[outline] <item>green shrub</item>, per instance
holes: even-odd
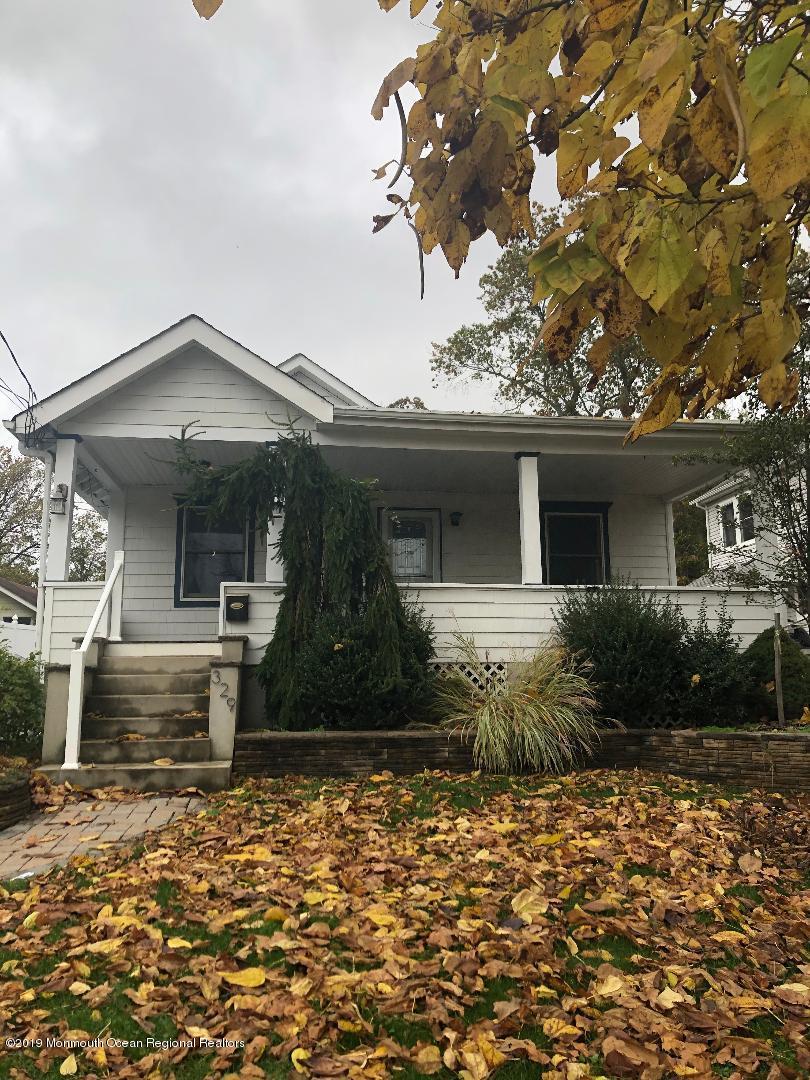
[[[680,719],[684,701],[691,687],[691,674],[686,642],[687,624],[680,608],[668,599],[623,581],[595,588],[574,589],[567,592],[557,608],[555,619],[560,643],[569,654],[587,661],[592,667],[592,680],[600,703],[602,715],[630,728],[641,727],[671,726],[674,718]]]
[[[774,687],[774,628],[770,627],[761,633],[743,653],[743,660],[746,666],[750,682],[747,704],[749,715],[754,719],[777,720],[777,705]],[[810,661],[803,653],[800,647],[782,628],[781,632],[782,652],[782,682],[786,720],[790,721],[799,720],[805,706],[810,706]]]
[[[709,624],[706,603],[704,599],[697,621],[687,626],[685,637],[687,661],[689,665],[689,689],[681,703],[680,720],[683,725],[698,728],[713,725],[732,727],[746,719],[746,707],[750,692],[750,676],[747,664],[739,648],[740,639],[733,634],[734,622],[723,602],[718,613],[717,624],[713,629]]]
[[[400,647],[400,674],[392,679],[382,672],[379,660],[379,643],[371,628],[371,622],[365,615],[343,618],[326,615],[321,617],[295,659],[301,706],[311,717],[311,726],[344,729],[396,728],[421,717],[430,706],[434,677],[427,664],[434,654],[432,626],[417,607],[406,605],[399,629]]]
[[[33,655],[27,659],[21,659],[11,654],[2,642],[0,642],[0,753],[10,753],[14,752],[31,753],[37,751],[41,742],[42,724],[43,692],[37,659]]]
[[[473,751],[476,766],[488,772],[505,773],[527,769],[544,772],[562,772],[571,766],[579,756],[589,752],[598,735],[594,720],[598,705],[587,678],[574,660],[557,647],[540,649],[504,681],[491,678],[484,663],[479,659],[473,638],[456,635],[456,645],[465,670],[451,671],[439,678],[436,684],[437,708],[446,726],[474,738]]]

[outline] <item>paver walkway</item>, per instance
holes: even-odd
[[[53,813],[40,813],[0,832],[0,881],[20,876],[43,872],[58,864],[64,863],[72,856],[109,848],[124,842],[131,842],[150,830],[164,826],[184,815],[197,812],[205,801],[194,796],[157,796],[121,801],[83,802],[68,804]]]

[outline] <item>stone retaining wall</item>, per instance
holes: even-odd
[[[0,776],[0,830],[7,828],[22,820],[32,813],[32,802],[29,782],[27,776],[13,780],[5,780]]]
[[[585,767],[630,769],[636,768],[745,787],[810,793],[810,734],[757,732],[704,733],[688,731],[613,731],[603,733],[601,745]],[[464,772],[473,769],[471,746],[458,737],[432,731],[382,732],[244,732],[237,734],[233,766],[234,777],[254,776],[275,777],[291,774],[318,776],[357,775],[385,770],[404,775],[431,769]]]

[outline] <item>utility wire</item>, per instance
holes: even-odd
[[[2,329],[0,329],[0,338],[5,345],[17,369],[22,377],[28,388],[30,396],[30,400],[33,404],[37,399],[37,396],[30,381],[17,359],[15,354]]]

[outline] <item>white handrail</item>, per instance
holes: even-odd
[[[110,606],[109,637],[120,640],[121,590],[123,583],[124,551],[115,551],[111,572],[107,579],[85,635],[79,648],[71,651],[71,655],[68,694],[64,769],[78,769],[80,748],[86,662],[88,652],[96,634],[102,618]]]

